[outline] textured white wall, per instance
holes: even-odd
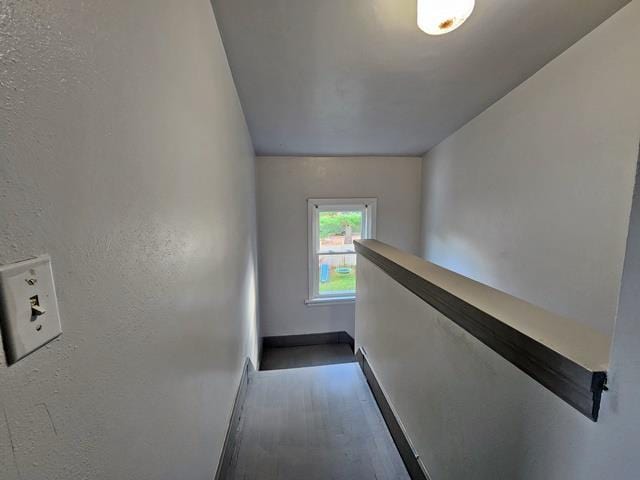
[[[141,479],[211,479],[216,467],[245,355],[256,355],[256,261],[254,159],[252,148],[209,1],[8,0],[0,3],[0,263],[7,263],[47,251],[52,257],[64,333],[61,338],[9,368],[0,354],[0,476],[2,480]]]
[[[636,0],[626,7],[509,94],[425,155],[423,169],[423,255],[426,259],[560,314],[576,318],[606,333],[612,331],[617,302],[635,167],[635,153],[640,135],[640,64],[638,53],[640,46],[640,3]]]
[[[609,391],[605,397],[605,408],[601,413],[602,430],[597,438],[597,449],[606,460],[593,467],[592,478],[632,479],[637,477],[640,470],[640,434],[640,350],[638,346],[640,342],[640,152],[638,153],[638,164],[622,278],[613,339],[609,377]]]
[[[596,480],[604,478],[629,480],[637,478],[640,467],[640,386],[640,351],[637,346],[640,339],[640,191],[637,195],[627,250],[619,310],[614,337],[612,366],[609,372],[609,392],[604,392],[599,421],[594,423],[390,277],[366,258],[359,258],[358,269],[359,283],[356,310],[356,348],[364,348],[378,380],[385,391],[418,454],[434,480],[491,480],[500,479],[535,480]]]
[[[358,265],[359,284],[356,311],[356,348],[363,347],[378,378],[422,461],[434,479],[460,480],[473,479],[563,480],[636,479],[640,470],[640,348],[640,170],[638,170],[629,225],[608,377],[608,391],[603,393],[599,421],[594,423],[487,347],[432,307],[400,285],[367,259],[360,257]],[[636,148],[636,158],[640,164],[640,157]]]
[[[378,239],[416,254],[419,246],[420,173],[421,159],[416,157],[257,157],[257,174],[262,332],[265,336],[344,331],[354,334],[354,304],[309,307],[304,305],[308,290],[307,198],[338,197],[374,197],[378,198],[376,227]]]

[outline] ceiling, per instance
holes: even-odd
[[[257,155],[421,155],[508,92],[623,6],[629,0],[478,0],[474,14],[456,31],[439,37],[427,36],[416,27],[416,0],[212,0]]]

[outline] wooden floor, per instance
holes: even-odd
[[[360,480],[381,479],[398,480],[409,479],[408,475],[357,362],[340,364],[256,372],[251,375],[231,467],[226,478],[250,480]],[[304,352],[297,350],[295,356],[304,356]],[[318,355],[317,349],[312,349],[311,356]]]
[[[265,348],[263,352],[260,368],[266,370],[284,369],[324,365],[355,362],[355,357],[349,345],[345,344],[328,344],[326,345],[317,345],[294,347]]]

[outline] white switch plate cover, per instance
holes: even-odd
[[[0,325],[7,362],[11,365],[59,336],[62,332],[50,258],[48,254],[8,265],[0,266]],[[32,299],[37,299],[39,310],[45,310],[39,315],[32,315]]]

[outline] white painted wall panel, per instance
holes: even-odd
[[[0,352],[0,477],[4,480],[140,479],[211,479],[215,472],[245,355],[256,356],[256,260],[254,154],[210,4],[207,0],[75,1],[0,1],[0,264],[47,252],[52,256],[64,334],[59,339],[9,368]]]
[[[360,279],[356,309],[356,348],[364,347],[378,379],[403,423],[414,446],[434,480],[557,479],[586,479],[587,468],[574,458],[582,453],[584,444],[595,439],[599,426],[568,405],[394,280],[368,260],[359,257],[358,274]],[[585,443],[575,445],[576,438]]]
[[[612,330],[617,303],[640,129],[640,2],[636,0],[624,8],[509,94],[426,154],[423,167],[422,255],[428,260],[560,314],[578,319],[608,334]]]
[[[417,157],[257,157],[257,174],[262,333],[266,336],[345,331],[354,334],[354,304],[307,307],[303,302],[308,296],[307,198],[377,197],[378,201],[376,227],[378,239],[417,254],[419,245],[420,176],[421,160]]]
[[[638,289],[638,229],[634,222],[623,280],[620,314],[616,328],[609,392],[605,392],[598,423],[594,423],[390,277],[366,258],[358,257],[359,282],[356,309],[356,348],[364,348],[371,366],[423,463],[433,480],[484,480],[507,479],[530,480],[594,480],[612,478],[623,480],[636,478],[640,463],[637,453],[640,448],[640,395],[638,373]]]

